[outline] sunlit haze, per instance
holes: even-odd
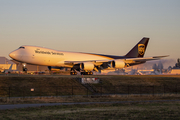
[[[145,55],[146,56],[170,55],[169,59],[175,59],[180,58],[180,0],[31,0],[27,1],[19,0],[0,0],[0,39],[1,43],[0,52],[0,56],[4,56],[8,58],[8,54],[22,45],[32,45],[50,48],[58,50],[94,53],[117,55],[121,56],[126,54],[138,41],[144,37],[149,37],[150,39]]]

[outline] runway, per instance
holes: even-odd
[[[93,104],[118,104],[133,103],[148,103],[163,102],[175,102],[180,101],[179,99],[175,99],[177,100],[150,100],[134,101],[122,101],[106,102],[80,102],[64,103],[47,103],[31,104],[18,104],[4,105],[0,105],[0,110],[15,109],[25,108],[34,107],[50,106],[54,106],[69,105],[81,105],[86,104],[84,105]]]

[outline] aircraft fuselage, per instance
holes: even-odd
[[[67,67],[71,67],[71,65],[67,65],[63,62],[66,61],[86,61],[103,60],[111,60],[112,58],[95,54],[87,53],[74,52],[60,51],[46,48],[42,47],[30,46],[21,46],[20,48],[10,53],[9,56],[15,60],[20,61],[26,63],[38,65],[50,66]]]

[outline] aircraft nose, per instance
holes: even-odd
[[[10,57],[14,59],[16,56],[16,52],[14,51],[10,53],[9,56]]]

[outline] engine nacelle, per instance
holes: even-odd
[[[111,66],[114,68],[121,69],[125,67],[125,62],[121,60],[115,60],[111,62]]]
[[[90,62],[85,62],[80,64],[80,68],[81,70],[85,70],[92,71],[94,68],[94,64]]]

